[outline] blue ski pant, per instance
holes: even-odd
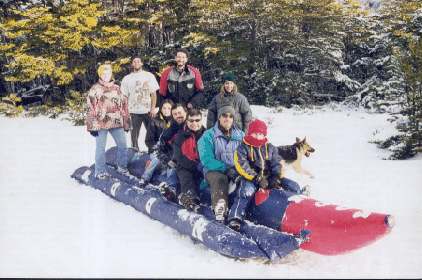
[[[235,219],[243,220],[245,216],[247,209],[251,202],[254,197],[254,195],[258,188],[254,183],[245,179],[246,178],[241,178],[240,183],[236,191],[236,195],[233,202],[228,215],[228,221]],[[286,190],[299,194],[302,192],[298,183],[290,179],[286,178],[281,178],[281,186]]]

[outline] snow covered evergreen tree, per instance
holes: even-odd
[[[360,84],[354,96],[350,97],[347,101],[352,100],[370,110],[376,112],[398,112],[401,101],[404,91],[404,82],[402,72],[398,60],[393,51],[394,45],[391,39],[387,28],[379,15],[372,15],[368,16],[354,18],[349,24],[346,52],[347,74],[354,80]]]
[[[380,147],[387,148],[393,152],[391,159],[403,159],[411,157],[422,151],[422,3],[419,1],[401,1],[391,0],[386,2],[383,11],[385,15],[385,23],[390,29],[391,38],[396,46],[395,52],[399,60],[405,83],[404,93],[397,100],[401,110],[393,118],[400,133],[393,136],[380,143]],[[393,14],[389,13],[392,9],[399,12]]]

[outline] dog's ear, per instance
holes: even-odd
[[[306,141],[306,135],[302,141],[305,143]]]
[[[300,143],[301,142],[300,138],[296,137],[296,143]]]

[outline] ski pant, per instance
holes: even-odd
[[[248,208],[251,202],[254,197],[254,195],[258,188],[253,182],[249,181],[244,178],[241,178],[240,183],[236,191],[236,195],[233,202],[228,215],[228,221],[235,219],[243,220],[245,216],[247,208]],[[302,191],[298,183],[290,179],[286,178],[281,178],[281,186],[286,190],[292,192],[299,195]]]
[[[106,171],[106,166],[105,149],[107,141],[107,136],[109,132],[112,136],[117,146],[117,165],[123,168],[127,168],[127,151],[126,136],[123,128],[114,128],[110,129],[102,129],[98,131],[98,136],[96,136],[96,140],[95,163],[95,175]]]
[[[180,184],[180,190],[181,194],[186,194],[193,198],[198,198],[199,200],[199,186],[203,177],[202,172],[198,170],[192,171],[181,167],[177,167],[176,170],[177,176],[179,180]]]
[[[245,216],[248,207],[253,198],[255,193],[258,188],[253,182],[249,181],[244,178],[240,178],[240,185],[238,186],[236,196],[232,205],[229,211],[228,217],[228,221],[235,219],[243,220]]]
[[[148,113],[144,114],[135,114],[131,113],[132,128],[131,133],[131,139],[132,147],[138,150],[139,150],[138,140],[140,131],[142,124],[142,122],[147,130],[150,119],[149,115]]]
[[[228,199],[229,181],[228,177],[223,173],[218,171],[210,171],[206,173],[205,177],[207,181],[210,186],[211,192],[211,206],[213,210],[218,200],[222,198],[226,201],[226,205],[228,205]]]
[[[281,180],[281,185],[284,190],[292,192],[296,194],[301,194],[302,192],[302,191],[298,183],[293,180],[283,177]]]

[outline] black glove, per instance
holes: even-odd
[[[281,179],[277,177],[271,177],[269,181],[269,186],[270,188],[274,188],[278,189],[282,188],[281,183]]]
[[[260,187],[258,188],[267,189],[269,184],[268,185],[268,181],[266,177],[261,175],[257,175],[253,180],[254,183]]]
[[[151,154],[158,158],[159,150],[159,144],[156,144],[152,146],[150,153]]]
[[[167,165],[170,160],[169,156],[165,153],[162,152],[158,152],[157,157],[163,165]]]
[[[227,169],[226,174],[229,180],[235,182],[239,175],[234,167],[231,167]]]
[[[98,131],[89,131],[89,132],[93,137],[97,137],[98,135]]]
[[[176,168],[176,163],[172,160],[171,160],[167,162],[167,165],[171,168]]]

